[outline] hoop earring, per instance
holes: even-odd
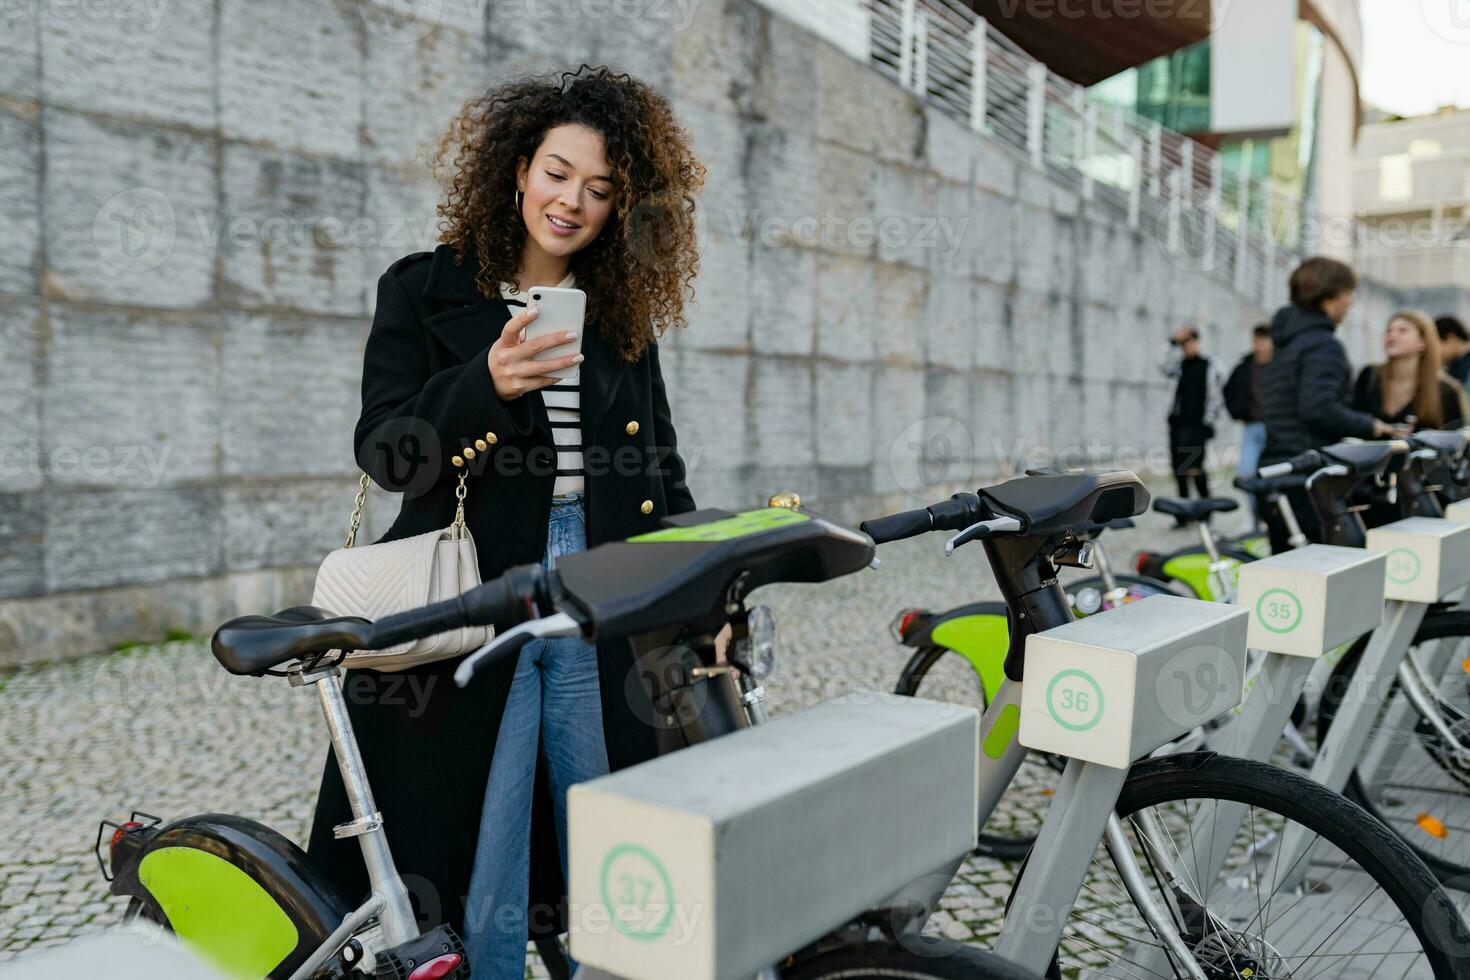
[[[516,212],[519,216],[522,212],[523,208],[523,193],[519,190],[514,191],[514,197]]]

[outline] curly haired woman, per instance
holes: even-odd
[[[660,369],[656,339],[668,328],[685,325],[684,302],[698,266],[693,210],[705,174],[667,100],[638,79],[584,66],[574,73],[510,82],[468,102],[443,138],[435,169],[447,175],[439,248],[396,261],[379,280],[375,317],[364,355],[362,411],[354,436],[359,464],[381,487],[404,492],[400,513],[383,541],[443,528],[454,518],[459,466],[468,471],[465,511],[485,581],[520,563],[556,561],[557,556],[657,528],[662,516],[693,510]],[[627,646],[564,638],[533,641],[511,663],[485,671],[464,691],[449,680],[456,661],[436,663],[404,675],[359,673],[345,687],[393,852],[425,923],[447,922],[462,932],[476,978],[523,977],[528,932],[539,938],[557,933],[566,866],[565,800],[569,785],[652,756],[656,747]],[[331,868],[346,900],[365,897],[367,884],[355,840],[334,840],[333,827],[351,818],[335,760],[328,759],[309,850]],[[527,304],[533,286],[581,288],[588,297],[580,354],[537,360],[532,356],[574,338],[562,333],[524,339],[538,312]],[[578,372],[565,382],[550,374],[566,367]]]

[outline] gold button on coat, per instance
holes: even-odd
[[[488,445],[486,441],[478,438],[475,442],[475,449],[479,452],[484,452],[488,450]]]
[[[464,458],[471,460],[475,459],[476,454],[473,448],[466,447],[463,451]]]
[[[490,445],[496,445],[498,441],[496,433],[487,431],[485,439]]]
[[[636,435],[640,429],[639,423],[636,420],[627,422],[625,429],[626,433],[630,436]]]
[[[454,466],[459,467],[464,466],[464,460],[460,455],[456,455],[450,458]]]
[[[644,500],[640,506],[641,512],[646,515],[651,513],[653,509],[653,502],[650,500]]]

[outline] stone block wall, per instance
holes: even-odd
[[[1168,395],[1155,367],[1171,327],[1199,323],[1208,349],[1234,357],[1262,309],[1207,276],[1171,265],[1152,234],[1119,227],[1009,154],[751,0],[222,0],[188,4],[13,4],[0,9],[0,606],[0,666],[80,653],[181,628],[204,632],[232,613],[277,608],[306,598],[316,561],[341,540],[355,485],[350,440],[375,279],[398,256],[434,246],[436,190],[426,158],[460,101],[511,73],[586,62],[618,64],[669,92],[710,172],[701,211],[704,259],[689,329],[667,338],[664,365],[697,499],[704,505],[748,506],[787,488],[846,518],[943,494],[1069,447],[1101,456],[1161,450]],[[384,529],[395,501],[374,493],[365,530]]]

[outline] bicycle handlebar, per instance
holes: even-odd
[[[974,492],[955,493],[949,500],[923,508],[901,512],[865,521],[859,525],[860,530],[869,535],[877,545],[913,537],[935,530],[959,531],[969,527],[976,522],[992,516]]]
[[[525,565],[511,568],[498,578],[469,590],[461,595],[426,606],[390,615],[374,622],[369,642],[363,645],[369,649],[381,649],[469,626],[482,626],[497,623],[519,623],[536,615],[536,602],[544,587],[545,572],[540,565]]]
[[[1260,467],[1257,472],[1258,478],[1273,479],[1285,476],[1309,474],[1325,466],[1325,461],[1321,453],[1316,450],[1309,450],[1283,462]]]

